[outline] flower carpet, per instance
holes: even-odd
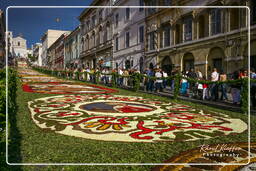
[[[117,91],[112,89],[102,87],[100,86],[91,85],[83,83],[65,82],[43,82],[39,83],[31,83],[23,84],[23,91],[35,93],[54,94],[99,94],[112,93]]]
[[[108,95],[58,95],[60,96],[44,97],[28,102],[28,106],[30,110],[32,118],[36,125],[45,130],[54,132],[60,134],[95,140],[129,142],[154,142],[165,141],[169,142],[178,141],[192,141],[202,139],[208,139],[221,136],[238,134],[247,130],[247,124],[240,119],[232,118],[225,114],[196,109],[189,106],[170,102],[165,102],[134,96]],[[32,91],[41,91],[35,89]],[[49,84],[44,84],[48,86]]]
[[[26,69],[22,68],[24,69],[19,69],[19,76],[21,79],[23,83],[22,87],[25,92],[37,93],[52,94],[101,94],[117,92],[116,90],[111,89],[100,86],[86,84],[84,83],[76,83],[73,81],[69,80],[65,80],[54,77],[39,73],[39,72],[30,69]]]
[[[183,152],[176,156],[173,156],[164,163],[188,163],[185,165],[166,165],[158,166],[152,169],[154,171],[185,171],[189,170],[193,171],[194,170],[198,171],[211,170],[222,171],[245,170],[252,170],[256,168],[256,143],[251,143],[250,148],[250,164],[246,164],[249,162],[248,143],[245,142],[241,143],[234,143],[222,144],[206,145],[196,148]],[[193,163],[211,163],[211,165],[193,165]],[[213,165],[221,162],[226,163],[233,164],[231,165]],[[239,163],[241,165],[236,165]]]
[[[59,79],[58,79],[54,77],[47,77],[45,76],[41,77],[43,76],[38,77],[34,77],[28,76],[30,77],[22,77],[21,81],[25,83],[34,82],[60,82],[63,80]],[[72,82],[70,81],[65,81],[68,82]]]

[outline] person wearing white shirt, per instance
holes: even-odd
[[[156,91],[158,92],[163,89],[162,88],[163,79],[161,79],[163,76],[161,72],[160,73],[160,69],[158,69],[155,74],[156,80]]]
[[[167,80],[168,74],[164,71],[162,72],[164,80],[163,81],[163,88],[165,89],[167,85]]]
[[[123,69],[119,68],[118,71],[119,79],[118,80],[119,86],[122,86],[123,84],[123,76],[122,78],[123,74]]]
[[[213,83],[211,86],[211,99],[215,101],[218,100],[218,85],[215,83]],[[216,68],[214,68],[212,73],[211,74],[211,80],[212,82],[217,82],[219,79],[219,73],[218,73]]]

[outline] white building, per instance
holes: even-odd
[[[23,58],[27,58],[27,43],[26,39],[22,38],[24,37],[19,36],[14,38],[13,39],[13,46],[14,54],[16,57]]]
[[[63,34],[67,32],[68,31],[58,30],[54,30],[48,29],[44,34],[41,39],[42,43],[42,52],[41,56],[42,62],[42,66],[46,66],[48,61],[46,60],[48,60],[47,55],[47,51],[50,46]]]
[[[14,56],[13,41],[13,33],[10,31],[7,32],[8,38],[8,51],[9,57],[12,56]]]
[[[113,19],[114,17],[113,26],[113,40],[114,44],[113,49],[113,60],[115,68],[121,68],[130,69],[130,68],[139,70],[142,72],[144,69],[143,63],[144,59],[144,49],[145,21],[145,13],[144,8],[113,8]],[[143,0],[134,1],[124,0],[119,0],[114,3],[114,6],[144,6]]]
[[[65,47],[64,53],[65,51],[64,58],[64,67],[68,66],[69,65],[74,65],[76,64],[80,66],[78,67],[83,67],[80,65],[82,65],[80,61],[79,63],[79,59],[81,51],[81,36],[80,27],[77,27],[76,29],[71,32],[68,36],[64,38],[64,49]]]
[[[35,65],[40,66],[42,66],[42,44],[41,43],[37,43],[33,45],[32,48],[32,55],[36,57],[37,58],[37,62],[36,60]]]

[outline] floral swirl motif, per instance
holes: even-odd
[[[170,141],[191,141],[199,139],[206,139],[233,134],[243,133],[247,128],[247,124],[240,119],[232,118],[227,115],[219,114],[210,111],[198,110],[189,106],[175,103],[165,102],[160,102],[154,99],[147,99],[140,97],[127,96],[109,95],[59,95],[61,96],[48,97],[42,98],[29,102],[29,107],[34,121],[40,128],[54,131],[61,134],[96,140],[134,142],[147,142]]]

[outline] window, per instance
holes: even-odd
[[[93,28],[96,24],[96,18],[95,14],[92,18],[92,26]]]
[[[129,47],[130,45],[130,33],[128,32],[126,32],[126,39],[125,37],[126,43],[126,47]]]
[[[129,20],[130,18],[130,8],[126,8],[126,20]]]
[[[144,42],[144,26],[140,26],[139,29],[139,41],[140,43]]]
[[[139,2],[139,6],[142,6],[140,7],[144,6],[144,0],[140,0]],[[144,8],[139,8],[139,10],[140,12],[144,10]]]
[[[155,41],[154,43],[155,39],[155,34],[156,33],[152,32],[150,33],[149,34],[149,41],[150,39],[149,44],[150,42],[149,46],[150,50],[154,50],[155,48]]]
[[[211,35],[215,35],[216,34],[221,33],[221,10],[219,9],[215,9],[211,11]]]
[[[104,10],[100,9],[99,14],[99,22],[102,22],[103,18],[103,11]]]
[[[120,50],[118,49],[119,47],[119,42],[118,37],[116,37],[115,42],[116,47],[116,51]]]
[[[16,43],[19,45],[17,46],[20,46],[20,42]]]
[[[164,26],[163,30],[164,40],[164,47],[166,47],[170,46],[170,26],[168,25],[169,26]]]
[[[149,1],[147,6],[157,6],[156,0],[151,0]],[[148,15],[150,15],[156,12],[156,8],[152,7],[153,8],[148,8]]]
[[[184,25],[184,41],[188,41],[192,40],[192,18],[187,18],[186,20],[185,18]]]
[[[90,28],[90,22],[89,20],[86,22],[87,28],[88,31]]]
[[[119,14],[116,14],[115,17],[115,26],[118,27],[119,19]]]

